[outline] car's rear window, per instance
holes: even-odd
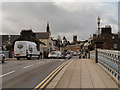
[[[49,53],[51,54],[55,54],[55,52],[53,51],[51,52]]]

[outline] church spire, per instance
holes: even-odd
[[[47,27],[46,28],[47,32],[50,32],[49,22],[47,22]]]

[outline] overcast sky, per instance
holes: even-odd
[[[116,2],[106,2],[108,3],[102,2],[3,2],[2,5],[2,34],[19,34],[22,29],[30,29],[30,28],[35,32],[45,32],[46,30],[46,25],[48,21],[50,25],[50,30],[52,34],[52,37],[58,38],[57,37],[59,34],[61,37],[66,36],[67,39],[71,41],[72,41],[73,35],[77,35],[78,36],[78,40],[87,39],[94,33],[97,31],[97,17],[99,16],[101,19],[101,26],[107,25],[111,25],[114,33],[117,33],[118,31],[118,3]]]

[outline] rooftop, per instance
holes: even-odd
[[[48,32],[36,32],[34,33],[37,39],[48,39],[49,38],[49,34],[51,33]]]

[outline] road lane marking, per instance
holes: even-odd
[[[49,83],[56,74],[66,65],[64,63],[52,76],[39,88],[44,88],[47,84],[48,83]]]
[[[45,63],[43,62],[37,62],[40,63]]]
[[[0,76],[1,77],[3,77],[10,74],[14,73],[16,71],[12,71],[5,74],[1,75]]]
[[[29,67],[34,66],[33,64],[31,65],[30,65],[23,67],[25,69]]]
[[[36,63],[39,64],[43,62],[41,62]]]
[[[35,90],[41,86],[43,82],[44,83],[57,69],[58,71],[58,69],[61,65],[57,68],[51,73],[41,82],[39,82],[41,83],[37,85],[34,90]]]
[[[68,61],[64,63],[59,66],[51,73],[41,82],[32,90],[35,90],[39,88],[43,88],[47,85],[48,81],[49,83],[51,79],[64,67],[69,61]]]
[[[65,60],[61,60],[59,61],[63,61]]]

